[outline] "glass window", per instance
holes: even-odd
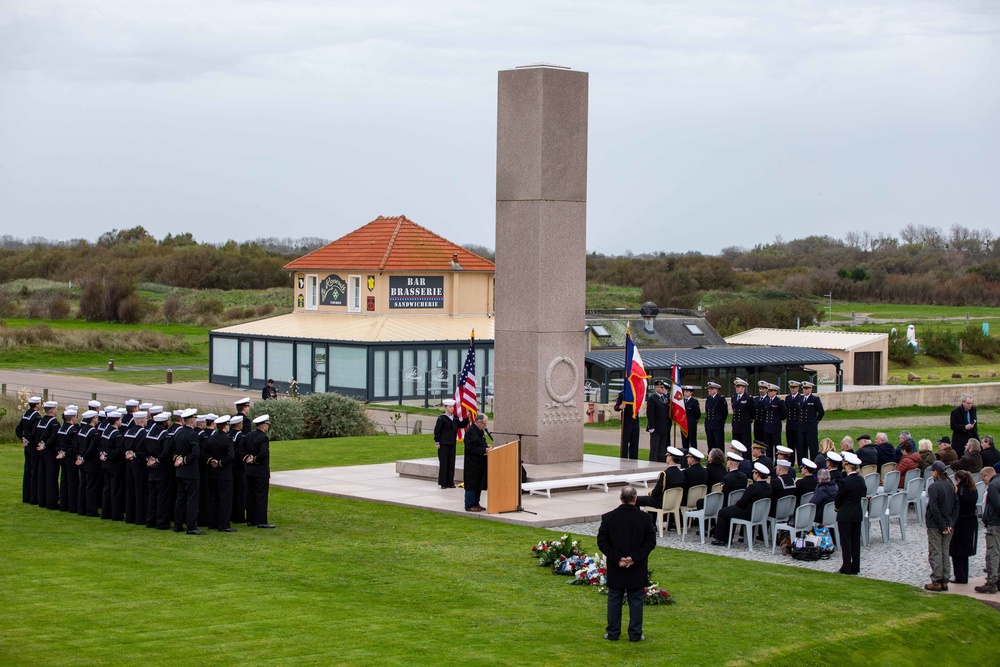
[[[306,275],[306,282],[307,291],[306,296],[306,309],[317,309],[319,300],[318,275]]]
[[[296,350],[297,354],[296,361],[296,379],[302,389],[306,386],[311,386],[313,382],[312,375],[312,346],[308,343],[298,343]]]
[[[374,374],[373,393],[375,399],[384,398],[386,395],[386,351],[382,350],[378,350],[373,353]]]
[[[328,363],[329,371],[328,386],[361,389],[367,389],[367,347],[351,347],[330,345]]]
[[[252,375],[254,380],[266,381],[265,370],[265,348],[266,342],[263,340],[258,340],[254,339],[252,343]]]
[[[361,286],[361,276],[349,276],[348,281],[348,307],[349,312],[360,312]]]
[[[388,358],[388,387],[387,396],[394,397],[398,397],[400,389],[399,379],[400,363],[400,352],[397,350],[390,350],[387,352]]]
[[[212,365],[212,374],[230,377],[236,377],[238,373],[238,339],[214,337],[212,341],[212,350],[213,354]]]
[[[415,367],[414,350],[402,350],[403,381],[403,396],[416,396],[418,378],[422,375],[422,371]]]
[[[293,352],[293,343],[268,341],[267,346],[267,361],[266,365],[267,373],[267,377],[273,379],[277,382],[288,382],[293,377],[294,373],[292,360]]]

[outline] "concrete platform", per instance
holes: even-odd
[[[331,496],[417,508],[485,520],[492,520],[521,525],[544,527],[599,520],[602,515],[619,505],[618,493],[613,489],[608,493],[598,490],[577,490],[561,491],[548,498],[523,494],[522,508],[537,513],[517,512],[503,514],[469,513],[464,511],[464,488],[440,489],[436,483],[437,458],[371,465],[272,472],[271,486]],[[581,462],[526,467],[530,478],[535,479],[532,475],[551,475],[540,479],[555,479],[583,475],[597,475],[662,469],[665,465],[640,461],[623,461],[616,458],[587,455]],[[405,464],[402,469],[424,474],[428,471],[433,460],[433,475],[430,479],[397,473],[398,465]],[[484,491],[481,502],[485,506],[489,491]]]
[[[585,454],[582,461],[541,465],[523,464],[529,481],[545,481],[557,479],[566,479],[579,477],[624,474],[648,471],[659,471],[666,468],[666,464],[662,463]],[[436,457],[396,461],[395,470],[400,476],[436,481],[438,472],[438,459]],[[456,481],[463,481],[464,456],[456,456]]]

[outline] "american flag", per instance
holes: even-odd
[[[470,423],[475,419],[477,412],[477,399],[475,371],[474,329],[470,338],[470,346],[454,397],[455,403],[455,415],[459,420],[468,417]],[[457,439],[463,442],[466,428],[459,428],[457,434]]]

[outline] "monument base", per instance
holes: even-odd
[[[545,481],[563,479],[595,477],[610,475],[627,474],[652,470],[657,471],[662,470],[667,466],[663,463],[624,459],[612,457],[584,454],[583,460],[549,464],[523,464],[529,481]],[[436,481],[438,473],[438,461],[436,457],[396,461],[396,473],[402,477]],[[456,458],[456,469],[455,476],[456,482],[462,480],[463,455]]]

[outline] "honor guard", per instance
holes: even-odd
[[[728,401],[719,392],[721,385],[715,382],[707,382],[708,396],[705,400],[705,429],[708,449],[718,448],[724,451],[725,433],[725,425],[729,414]]]
[[[200,448],[198,434],[195,429],[197,410],[188,409],[181,412],[183,423],[173,434],[171,451],[171,460],[175,470],[176,484],[176,500],[174,510],[174,532],[181,532],[186,528],[188,535],[205,535],[197,527],[200,488],[199,473]]]
[[[257,417],[253,421],[256,428],[247,440],[244,457],[247,493],[246,505],[247,523],[251,526],[255,525],[259,528],[276,528],[273,524],[268,523],[268,498],[270,473],[269,464],[269,415],[265,414]]]
[[[820,397],[813,393],[814,384],[810,382],[802,382],[803,394],[800,405],[800,425],[802,441],[802,448],[807,452],[798,458],[807,457],[814,460],[818,452],[818,424],[823,418],[825,411]]]
[[[146,511],[148,503],[148,471],[139,449],[144,445],[147,433],[146,422],[148,412],[137,410],[130,415],[131,423],[123,438],[124,455],[126,459],[125,500],[125,522],[146,526]]]
[[[755,415],[755,408],[754,399],[747,394],[746,390],[748,383],[740,377],[734,381],[735,391],[731,398],[732,430],[733,439],[743,442],[752,442],[751,431]]]
[[[786,444],[794,450],[800,459],[805,455],[799,449],[800,433],[800,421],[801,397],[800,388],[801,384],[797,381],[792,380],[788,382],[789,389],[790,393],[785,397],[784,401],[787,418],[785,431],[786,435]]]
[[[175,502],[173,486],[174,482],[173,467],[168,448],[170,437],[167,428],[170,415],[160,409],[153,417],[153,424],[147,432],[145,440],[138,452],[147,472],[147,494],[145,515],[147,528],[155,528],[159,530],[168,530]],[[160,406],[153,406],[152,410]]]
[[[207,440],[204,458],[208,465],[209,489],[208,514],[208,526],[221,532],[237,532],[231,525],[233,478],[232,464],[235,456],[233,442],[229,435],[231,417],[226,415],[215,417],[216,430]]]
[[[99,443],[100,435],[96,427],[99,411],[92,409],[81,414],[81,426],[76,436],[77,464],[80,471],[80,489],[78,514],[90,517],[95,517],[99,516],[103,491],[100,460],[99,459]]]
[[[688,432],[686,436],[682,433],[682,444],[685,449],[697,448],[697,434],[698,424],[701,417],[701,409],[699,401],[693,395],[696,388],[692,386],[682,386],[687,422],[687,428]]]
[[[63,413],[63,422],[58,432],[56,457],[60,471],[59,496],[59,510],[67,512],[77,513],[79,496],[79,469],[76,463],[77,454],[76,445],[76,435],[79,429],[77,425],[78,410],[76,406],[68,406]]]
[[[21,441],[24,454],[24,467],[22,485],[22,503],[37,504],[38,451],[30,444],[34,437],[35,427],[41,416],[37,409],[41,403],[41,397],[33,396],[28,399],[28,405],[20,420],[15,428],[15,434]]]
[[[764,424],[762,416],[767,395],[768,382],[763,380],[757,381],[758,395],[753,398],[755,412],[753,430],[753,436],[754,440],[765,441],[764,432]]]
[[[122,444],[122,435],[119,429],[122,414],[117,411],[106,412],[106,422],[104,431],[100,438],[99,451],[103,481],[102,519],[120,521],[124,519],[124,460]]]
[[[768,384],[766,397],[759,402],[762,411],[758,413],[757,423],[763,423],[763,440],[768,446],[768,454],[774,456],[775,447],[781,444],[782,423],[787,417],[784,402],[777,396],[778,386],[774,384]]]
[[[241,414],[237,414],[231,418],[230,435],[234,448],[234,458],[232,466],[233,482],[233,498],[231,516],[231,523],[240,524],[246,521],[245,509],[246,503],[246,491],[245,466],[243,459],[245,452],[245,442],[246,434],[243,426],[250,421]]]
[[[618,393],[614,407],[614,411],[622,413],[621,420],[620,458],[638,460],[639,438],[640,428],[638,419],[633,412],[634,406],[630,403],[624,403],[624,391]]]
[[[39,456],[38,467],[38,506],[58,511],[58,500],[59,496],[58,485],[59,468],[57,459],[58,433],[60,426],[59,422],[55,415],[58,403],[54,401],[48,401],[43,404],[44,413],[36,424],[34,439],[34,447]]]

